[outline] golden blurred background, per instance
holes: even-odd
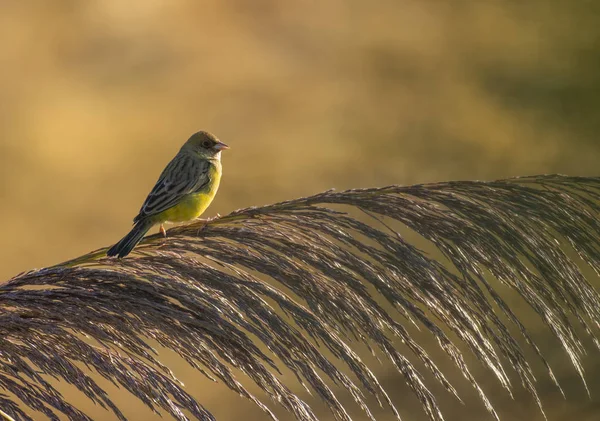
[[[286,2],[275,0],[151,0],[132,2],[120,0],[1,0],[0,5],[0,165],[0,217],[3,221],[1,280],[27,269],[50,265],[116,242],[130,227],[132,219],[161,170],[193,131],[209,129],[232,147],[224,155],[224,176],[219,193],[207,216],[326,190],[462,179],[489,179],[544,173],[600,176],[600,118],[600,3],[591,1],[535,0],[524,2],[505,0],[345,0]],[[557,351],[549,357],[563,383],[568,400],[562,400],[542,370],[538,370],[541,394],[550,420],[600,420],[600,384],[596,350],[585,362],[592,395],[589,399],[563,353],[551,342],[540,346]],[[209,382],[168,353],[163,354],[190,391],[221,420],[266,420],[262,411],[223,387]],[[474,370],[505,420],[542,420],[533,400],[516,384],[514,401],[483,371]],[[426,420],[418,404],[391,367],[368,360],[407,420]],[[448,420],[490,419],[472,391],[462,389],[467,405],[460,405],[435,386]],[[158,419],[140,403],[105,383],[131,421]],[[64,390],[97,420],[113,420],[112,416],[65,385]],[[326,407],[296,388],[326,421],[330,416]],[[269,402],[283,421],[292,418]],[[375,408],[375,414],[388,421],[392,415]],[[349,404],[358,421],[363,417]]]

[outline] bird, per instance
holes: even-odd
[[[221,152],[229,147],[212,134],[205,131],[199,131],[191,136],[185,143],[173,159],[168,163],[145,200],[138,214],[133,220],[134,225],[130,232],[106,252],[108,257],[116,256],[120,258],[127,256],[153,226],[160,223],[160,232],[166,237],[166,233],[163,223],[168,222],[184,222],[198,218],[208,207],[214,198],[219,187],[222,173]]]

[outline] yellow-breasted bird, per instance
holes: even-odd
[[[213,135],[203,130],[192,135],[182,147],[176,156],[169,162],[143,204],[138,215],[134,219],[134,227],[125,237],[107,251],[107,255],[123,257],[129,254],[153,225],[160,224],[161,234],[166,235],[163,225],[166,222],[182,222],[191,220],[200,216],[211,203],[218,189],[222,173],[221,156],[221,151],[228,148],[227,144],[222,143]]]

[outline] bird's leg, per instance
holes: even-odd
[[[197,234],[198,235],[204,230],[209,223],[222,217],[221,216],[218,212],[216,215],[216,216],[204,219],[198,219],[198,221],[202,223],[202,226],[198,229]]]
[[[196,236],[199,236],[201,232],[205,229],[208,223],[209,222],[205,219],[200,219],[201,224],[202,223],[201,227],[197,230]]]
[[[158,248],[161,248],[167,244],[167,234],[163,223],[160,223],[159,228],[159,233],[162,234],[162,239],[160,242],[160,246],[159,244]]]

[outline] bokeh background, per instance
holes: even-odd
[[[0,0],[0,218],[2,222],[0,280],[22,271],[60,262],[116,241],[124,234],[159,173],[191,133],[203,128],[212,131],[233,148],[224,154],[224,179],[209,215],[314,193],[321,190],[464,179],[489,179],[544,173],[599,175],[600,154],[600,2],[580,0],[486,0],[342,0],[287,2],[276,0],[150,0],[131,2],[120,0]],[[540,345],[547,349],[568,397],[565,402],[540,369],[539,387],[550,420],[600,420],[600,392],[598,352],[592,350],[586,363],[591,399],[560,350],[544,333],[539,334]],[[209,382],[170,355],[163,353],[177,375],[219,420],[263,420],[265,414],[223,387]],[[505,420],[542,420],[533,400],[516,384],[514,401],[483,370],[474,370]],[[425,420],[418,404],[393,369],[367,358],[401,410],[405,420]],[[473,393],[463,387],[467,405],[455,403],[434,387],[449,420],[490,420]],[[125,393],[108,386],[130,420],[159,419]],[[63,390],[99,421],[114,418],[67,386]],[[330,416],[324,406],[296,388],[326,421]],[[292,419],[272,404],[281,419]],[[374,411],[386,421],[390,414]],[[533,319],[532,330],[543,328]]]

